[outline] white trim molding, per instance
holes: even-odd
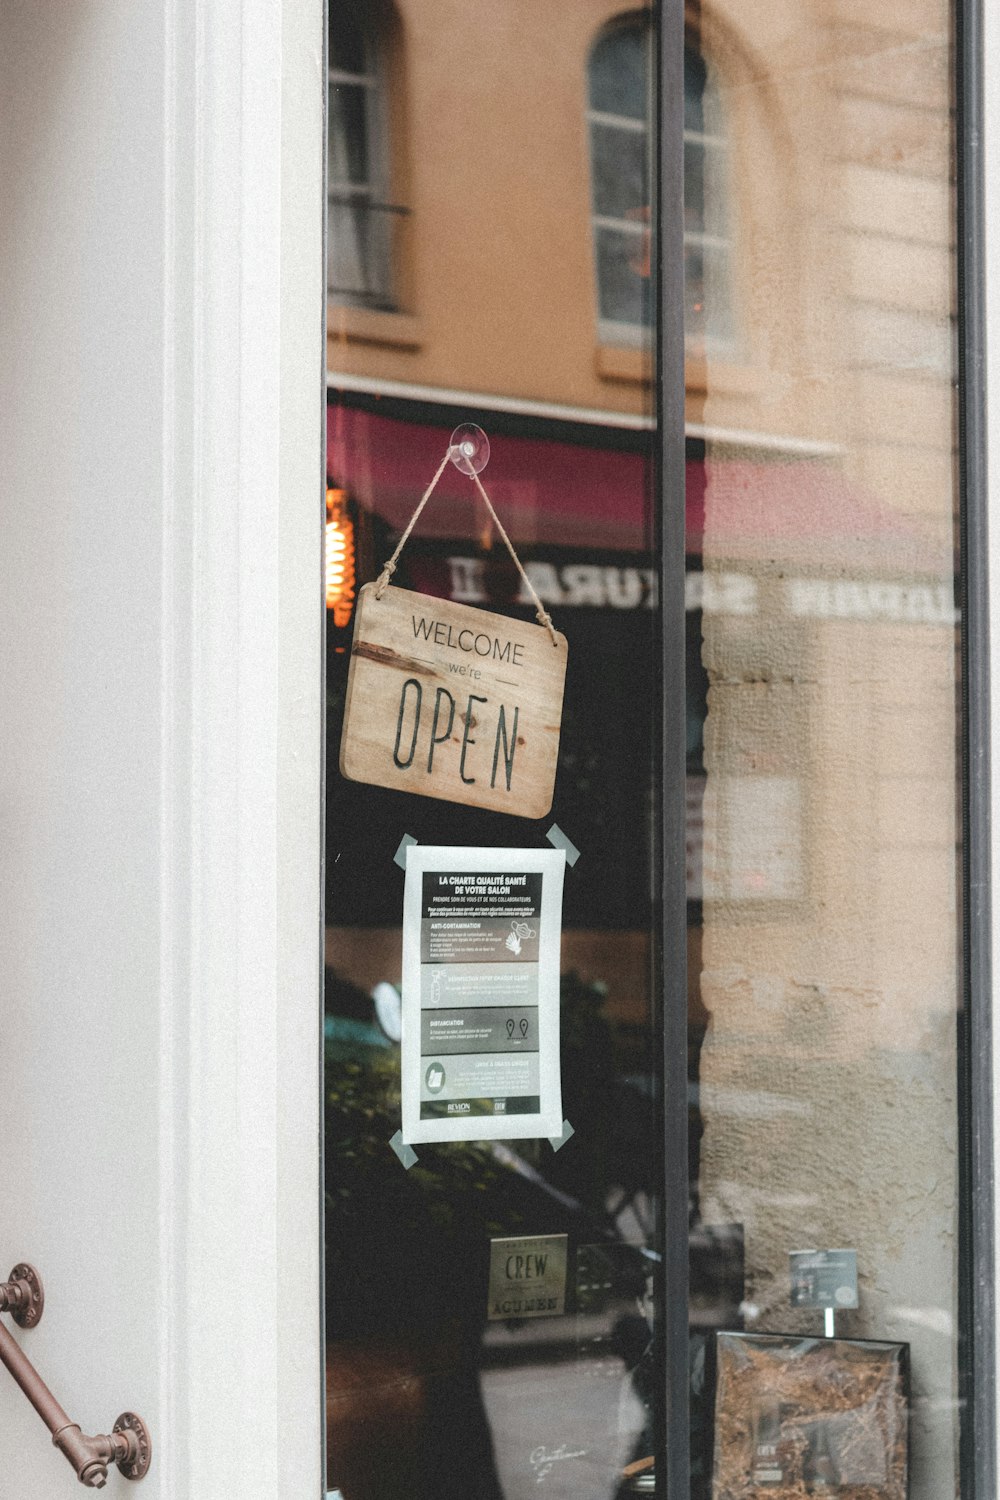
[[[219,1486],[244,1500],[298,1500],[322,1490],[322,1431],[320,1165],[322,604],[323,102],[323,11],[319,0],[175,0],[168,13],[167,157],[170,204],[167,255],[165,577],[165,804],[172,879],[165,891],[163,1013],[172,1080],[162,1099],[163,1140],[170,1157],[161,1208],[174,1284],[164,1341],[177,1356],[164,1372],[174,1413],[167,1494],[180,1500],[218,1500]]]

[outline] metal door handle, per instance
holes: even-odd
[[[0,1284],[0,1312],[9,1312],[17,1324],[24,1328],[32,1328],[40,1321],[44,1307],[44,1292],[40,1277],[33,1267],[26,1263],[21,1263],[13,1269],[7,1283]]]
[[[5,1326],[0,1322],[0,1358],[51,1433],[53,1442],[75,1469],[79,1480],[88,1487],[101,1488],[106,1484],[110,1465],[116,1465],[126,1479],[140,1480],[149,1470],[152,1453],[151,1436],[141,1418],[130,1412],[123,1413],[116,1421],[111,1435],[87,1436],[67,1415]],[[21,1327],[31,1328],[40,1320],[44,1306],[44,1293],[39,1275],[30,1265],[23,1263],[14,1268],[7,1282],[0,1284],[0,1311],[7,1311]]]

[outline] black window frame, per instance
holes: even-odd
[[[964,1019],[959,1056],[960,1155],[959,1322],[960,1471],[963,1496],[989,1500],[997,1494],[995,1201],[993,1171],[992,1003],[990,823],[990,686],[987,463],[985,349],[986,345],[983,22],[983,0],[955,0],[957,327],[958,355],[958,478],[960,493],[961,714],[963,859]]]

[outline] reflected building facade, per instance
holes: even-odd
[[[819,1333],[818,1315],[789,1306],[788,1252],[821,1245],[857,1248],[861,1307],[837,1315],[844,1336],[910,1344],[912,1496],[932,1500],[957,1490],[959,1390],[959,1052],[963,1043],[960,871],[952,15],[944,0],[890,0],[877,11],[851,0],[746,7],[725,0],[689,9],[685,66],[689,997],[693,1383],[712,1328]],[[460,419],[480,422],[495,445],[487,483],[541,598],[571,642],[556,816],[586,855],[568,893],[562,966],[577,995],[576,1065],[580,1158],[549,1183],[601,1215],[615,1240],[656,1256],[657,922],[654,881],[658,784],[654,443],[655,247],[650,206],[656,92],[651,15],[592,0],[332,4],[329,147],[328,476],[352,506],[360,582],[376,576]],[[363,995],[399,974],[398,894],[363,859],[363,839],[398,840],[402,808],[339,783],[331,767],[327,958],[336,984]],[[411,542],[404,586],[497,610],[524,608],[519,584],[458,476],[446,478]],[[588,1419],[604,1436],[604,1459],[566,1458],[545,1470],[556,1494],[614,1497],[644,1441],[642,1351],[624,1356],[617,1313],[591,1350],[587,1381],[609,1361],[632,1374],[629,1419],[597,1400]],[[523,1454],[510,1437],[524,1406],[504,1376],[519,1360],[512,1346],[484,1362],[474,1315],[442,1360],[479,1369],[494,1457],[481,1493],[528,1494],[546,1432]],[[427,842],[518,842],[526,830],[408,806],[406,829]],[[712,1438],[695,1396],[693,1490],[708,1494]],[[330,623],[331,744],[350,631]],[[582,1237],[576,1329],[596,1280]],[[586,1400],[562,1363],[566,1384],[549,1415]],[[332,1412],[346,1385],[331,1376]]]

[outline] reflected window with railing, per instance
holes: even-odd
[[[328,87],[328,223],[327,296],[341,304],[391,311],[397,307],[393,269],[393,230],[395,221],[407,211],[403,206],[390,201],[390,159],[383,49],[378,31],[363,8],[338,2],[330,5]]]

